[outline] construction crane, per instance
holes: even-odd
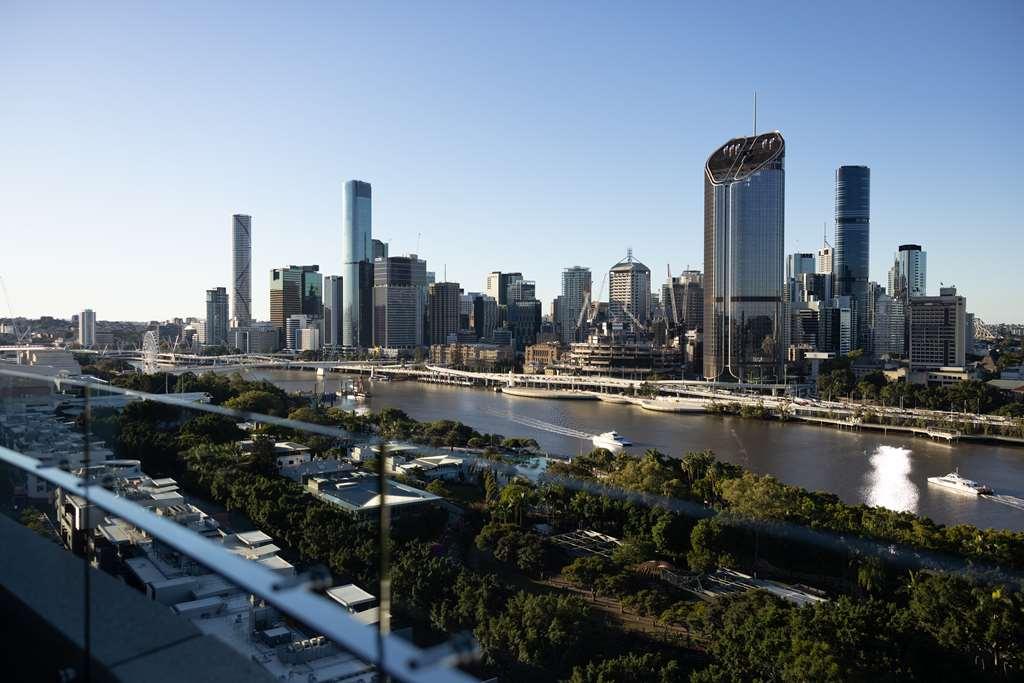
[[[667,270],[667,282],[670,294],[671,310],[671,319],[674,326],[678,326],[679,324],[677,307],[673,280],[671,274],[670,264],[666,264]]]
[[[27,326],[25,330],[19,332],[11,303],[11,302],[4,278],[0,275],[0,287],[3,291],[9,314],[11,321],[11,325],[14,331],[14,335],[16,339],[16,345],[21,345],[27,338],[31,331],[31,327]]]

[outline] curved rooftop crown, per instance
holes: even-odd
[[[650,269],[646,266],[638,261],[634,260],[630,254],[626,259],[619,262],[610,269],[611,272],[629,272],[636,271],[649,273]]]
[[[718,185],[745,179],[782,155],[785,144],[782,134],[776,131],[755,136],[735,138],[729,141],[716,150],[707,160],[705,169],[708,179],[714,184]]]

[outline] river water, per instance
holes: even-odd
[[[404,381],[372,384],[372,396],[366,403],[372,410],[395,407],[422,421],[449,419],[460,421],[481,432],[533,438],[551,455],[570,456],[591,450],[592,443],[576,434],[592,435],[614,429],[633,442],[636,453],[651,447],[678,457],[688,451],[710,449],[720,459],[804,488],[832,492],[848,503],[863,503],[914,512],[944,524],[968,523],[976,526],[1024,530],[1024,510],[1013,506],[1024,504],[1024,448],[966,443],[952,445],[896,434],[848,431],[796,423],[779,423],[734,417],[656,413],[635,406],[589,401],[557,400],[515,397],[493,391]],[[289,391],[336,390],[342,381],[337,374],[319,382],[310,371],[253,370],[246,375],[252,379],[266,379]],[[998,500],[963,495],[927,484],[927,477],[945,475],[958,467],[963,476],[991,485],[1000,496]]]

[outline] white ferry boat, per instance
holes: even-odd
[[[610,431],[597,435],[595,435],[592,440],[594,446],[598,448],[603,448],[615,453],[621,452],[624,448],[633,446],[632,442],[622,436],[615,431]]]
[[[938,477],[930,477],[927,479],[928,483],[948,489],[966,495],[985,495],[993,493],[992,489],[987,485],[960,476],[957,468],[953,473]]]

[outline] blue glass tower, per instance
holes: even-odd
[[[373,325],[373,304],[372,300],[373,282],[373,252],[371,222],[371,184],[362,181],[350,180],[344,185],[344,207],[342,245],[342,345],[352,347],[368,347],[372,345]]]
[[[782,381],[784,352],[783,263],[785,204],[784,138],[778,131],[730,140],[710,156],[705,167],[705,201],[704,376],[712,380],[729,376],[748,382]]]
[[[842,166],[836,170],[835,191],[835,211],[836,237],[834,263],[835,295],[851,297],[856,315],[854,323],[854,346],[866,349],[868,336],[867,313],[867,289],[869,277],[870,213],[870,169],[865,166]]]

